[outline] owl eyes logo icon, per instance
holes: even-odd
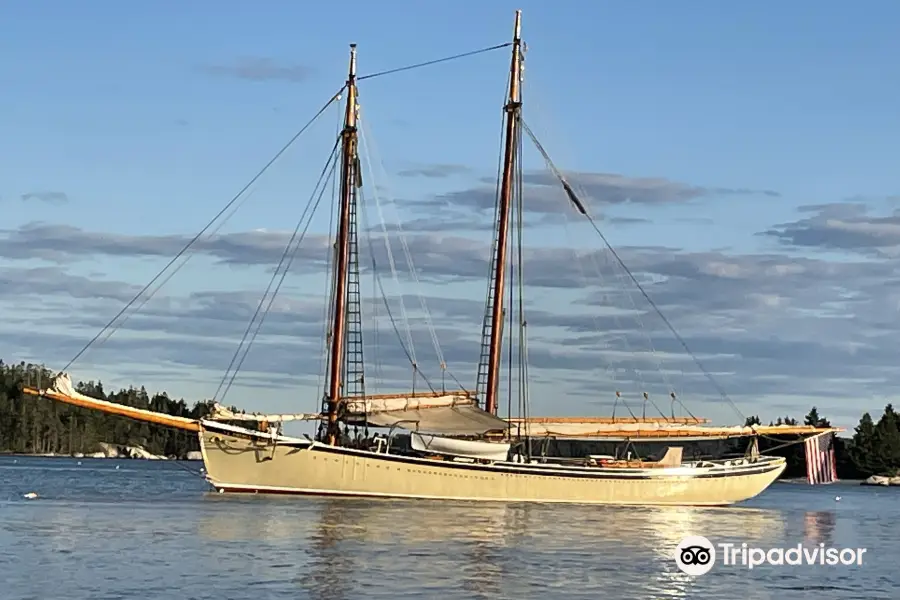
[[[702,575],[710,571],[715,563],[715,549],[712,543],[706,538],[702,536],[688,536],[679,543],[675,550],[674,556],[677,567],[683,572],[692,576]]]

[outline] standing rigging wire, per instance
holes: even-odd
[[[360,189],[358,196],[357,204],[358,218],[362,229],[365,234],[366,242],[370,254],[373,284],[372,297],[372,317],[374,333],[374,339],[371,356],[373,356],[374,368],[373,379],[376,393],[378,382],[383,375],[381,367],[380,356],[378,351],[379,345],[379,334],[377,308],[378,292],[378,276],[377,267],[371,240],[370,226],[368,221],[366,210],[365,196]]]
[[[394,281],[399,288],[400,285],[397,270],[391,247],[390,240],[387,230],[383,212],[377,196],[375,196],[376,208],[378,212],[382,233],[384,243],[388,261]],[[401,317],[404,321],[406,332],[407,342],[409,346],[408,351],[414,370],[418,369],[413,339],[408,316],[402,294],[401,292],[399,299]],[[367,122],[362,119],[361,113],[358,118],[360,125],[360,140],[366,162],[369,167],[370,175],[374,173],[369,156],[368,147],[368,138],[365,134],[367,127]]]
[[[525,291],[524,256],[523,251],[524,243],[524,177],[522,155],[523,157],[523,138],[521,134],[521,114],[517,124],[518,161],[516,167],[516,178],[515,182],[517,202],[516,207],[517,221],[516,225],[517,243],[516,254],[517,258],[518,284],[518,300],[520,321],[519,326],[519,365],[520,389],[519,402],[521,418],[526,421],[526,439],[529,433],[527,422],[530,408],[528,362],[527,329],[527,322],[524,299]],[[530,459],[530,446],[526,452],[526,458]],[[522,86],[519,93],[521,101],[524,86]]]
[[[387,70],[357,77],[357,81],[361,81],[396,73],[415,69],[476,55],[512,46],[512,41],[501,44],[437,59],[424,62]]]
[[[446,371],[446,363],[443,353],[425,298],[421,293],[420,282],[402,226],[399,212],[393,198],[389,195],[389,202],[393,208],[396,219],[396,229],[407,265],[409,274],[413,281],[429,334],[442,372]],[[374,170],[368,149],[370,144],[373,150],[377,153],[375,140],[366,120],[362,125],[364,133],[363,143],[366,149],[366,160],[370,173],[374,179]],[[382,161],[378,161],[382,175],[387,179],[387,171]],[[381,214],[380,203],[377,196],[374,197],[379,208],[379,214]]]
[[[326,266],[326,281],[331,283],[323,286],[325,299],[323,306],[323,332],[321,340],[323,346],[319,361],[319,368],[317,374],[317,394],[315,400],[315,411],[319,411],[321,401],[325,393],[324,387],[330,362],[330,355],[328,348],[330,341],[330,329],[332,325],[329,316],[329,308],[333,305],[334,285],[334,278],[327,275],[335,269],[333,264],[336,252],[334,236],[334,220],[337,213],[338,195],[337,178],[331,178],[332,188],[331,208],[329,212],[329,221]],[[337,120],[335,132],[335,137],[340,136],[343,129],[344,111],[337,111]]]
[[[404,343],[403,338],[389,305],[388,298],[383,286],[380,275],[377,269],[377,264],[374,249],[368,228],[364,226],[366,230],[366,241],[371,260],[372,270],[374,279],[380,292],[381,298],[386,310],[387,315],[398,340],[400,346],[411,365],[415,368],[415,360],[413,355]],[[429,380],[423,373],[419,372],[418,375],[424,380],[426,384],[432,392],[437,392]],[[359,198],[364,201],[364,195]],[[365,216],[361,220],[366,221]],[[360,214],[365,214],[363,210]]]
[[[686,342],[659,308],[618,254],[575,193],[571,186],[558,169],[526,123],[523,121],[522,125],[553,174],[559,181],[571,202],[580,213],[584,215],[610,252],[644,297],[666,325],[711,384],[715,387],[722,398],[726,400],[737,413],[741,419],[746,419],[746,417],[693,352],[689,348]],[[683,403],[682,405],[692,418],[696,418]]]
[[[316,193],[326,177],[330,178],[333,174],[337,163],[335,159],[339,154],[338,149],[341,139],[339,135],[314,187],[313,192],[282,254],[281,258],[236,350],[213,397],[221,400],[230,389],[272,305],[286,277],[297,251],[309,228],[316,210],[324,194],[327,184],[327,179],[318,195]],[[231,370],[246,341],[251,329],[268,296],[269,301],[258,322],[244,353],[233,372]],[[281,276],[275,289],[270,298],[269,293],[280,271]],[[220,398],[219,394],[230,372],[231,376]],[[306,225],[301,234],[300,230],[305,221]]]
[[[373,278],[373,285],[380,294],[387,316],[396,335],[401,348],[410,364],[432,392],[436,394],[436,389],[425,374],[417,369],[414,351],[412,347],[408,348],[404,343],[403,337],[391,310],[378,267],[372,239],[371,228],[368,222],[366,210],[366,199],[364,194],[360,193],[359,201],[364,210],[359,210],[358,215],[365,233],[366,243],[369,253]],[[385,246],[393,277],[399,287],[399,281],[388,239],[383,216],[376,195],[376,206],[379,212]],[[366,125],[360,115],[357,121],[361,123],[360,132],[360,141],[370,174],[374,179],[374,172],[368,154],[368,146],[365,133]],[[402,317],[406,321],[408,342],[412,345],[411,333],[409,329],[401,294],[400,298]],[[452,379],[462,386],[453,374],[449,373]]]
[[[60,371],[66,372],[105,332],[113,326],[116,322],[134,303],[140,299],[155,282],[195,244],[212,225],[236,203],[239,199],[293,144],[308,128],[312,126],[327,109],[340,95],[343,91],[344,86],[330,98],[309,121],[300,128],[288,141],[241,189],[177,254],[130,300],[126,304]],[[147,300],[155,294],[158,288],[148,296]]]
[[[488,269],[487,276],[488,286],[485,292],[484,311],[482,315],[482,324],[479,348],[479,360],[476,370],[476,385],[475,393],[477,398],[480,392],[479,386],[483,373],[487,380],[486,372],[489,368],[489,358],[484,356],[485,337],[489,338],[488,327],[491,319],[492,301],[491,293],[493,282],[495,257],[499,238],[496,227],[492,227],[493,232],[490,252],[488,256]],[[503,166],[503,155],[502,151],[497,154],[497,168],[495,182],[494,211],[493,224],[498,223],[500,216],[500,204],[499,199]],[[502,149],[505,132],[505,110],[502,110],[500,118],[499,139],[499,145]],[[503,99],[500,105],[505,107],[512,73],[508,71],[504,89]],[[485,389],[485,398],[480,398],[483,403],[486,398],[486,387]]]
[[[187,254],[182,257],[183,260],[173,269],[169,273],[165,278],[156,285],[152,291],[144,297],[134,310],[127,314],[117,323],[116,327],[108,330],[107,333],[96,342],[95,347],[103,344],[134,315],[138,313],[147,303],[151,299],[180,271],[193,256],[193,254]],[[228,222],[244,204],[248,200],[252,197],[256,190],[254,189],[248,193],[237,203],[233,206],[231,210],[220,222],[213,230],[208,233],[205,239],[207,241],[211,240]]]
[[[652,337],[645,327],[642,320],[633,295],[630,291],[625,291],[624,295],[628,300],[636,313],[636,317],[638,327],[648,342],[651,356],[655,359],[658,371],[661,376],[663,386],[668,392],[673,393],[675,387],[667,375],[655,350]],[[594,252],[587,252],[581,253],[572,246],[571,250],[578,274],[583,284],[587,285],[588,280],[585,267],[582,263],[582,256],[587,258],[598,278],[602,281],[604,278],[599,260]],[[632,365],[628,368],[622,368],[622,371],[630,370],[636,379],[635,384],[639,393],[645,391],[649,382],[645,377],[646,372]],[[572,234],[569,228],[569,215],[564,210],[561,214],[563,227],[567,239],[572,239]],[[627,337],[624,333],[622,335],[612,336],[609,341],[621,339],[628,354],[632,354],[632,346]],[[607,364],[606,372],[615,383],[617,379],[617,369],[615,364],[611,359]],[[596,331],[602,334],[603,330],[595,313],[591,312],[590,317]],[[635,420],[636,418],[623,398],[616,395],[613,406],[613,412],[620,400]],[[616,327],[622,327],[622,323],[618,315],[613,313],[611,317]],[[576,181],[573,185],[584,196],[588,195],[582,186]],[[651,399],[650,401],[662,417],[667,417]],[[624,281],[622,274],[616,270],[614,276],[617,280]],[[530,106],[540,105],[539,100],[531,99]]]
[[[519,378],[516,382],[517,404],[521,407],[523,394],[522,363],[523,324],[524,320],[522,289],[523,291],[521,253],[522,234],[521,211],[523,200],[521,193],[520,180],[522,162],[521,117],[521,109],[516,115],[516,121],[513,131],[515,138],[515,151],[512,156],[513,178],[511,192],[511,205],[510,209],[511,225],[509,233],[509,242],[515,241],[515,254],[511,252],[509,256],[510,275],[509,280],[509,337],[508,404],[507,412],[508,418],[512,417],[514,346],[514,332],[518,334],[517,354],[514,359]],[[524,56],[520,60],[518,100],[521,106],[523,102],[523,92],[521,82],[521,72],[523,68]],[[518,327],[513,327],[516,323],[515,315],[518,315]],[[519,301],[514,304],[514,297]]]

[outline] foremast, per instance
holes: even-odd
[[[509,225],[514,183],[513,178],[516,165],[519,140],[521,105],[520,85],[522,56],[521,45],[521,11],[517,9],[515,19],[508,97],[506,105],[503,166],[499,193],[496,232],[496,244],[486,309],[483,338],[487,338],[487,351],[486,378],[478,377],[480,385],[485,378],[483,393],[483,410],[496,415],[498,406],[498,385],[500,372],[505,279],[509,237]],[[480,372],[484,367],[483,362],[479,367]]]
[[[329,445],[334,445],[339,437],[339,412],[342,395],[348,308],[348,287],[351,247],[351,232],[356,186],[359,176],[357,115],[356,58],[356,44],[350,44],[349,74],[345,87],[347,97],[342,142],[340,186],[339,222],[335,250],[335,260],[333,290],[332,320],[329,353],[329,369],[326,394],[324,401],[327,415],[325,439]]]

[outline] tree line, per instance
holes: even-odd
[[[62,455],[88,454],[101,451],[100,443],[108,443],[118,447],[139,446],[153,454],[173,458],[184,459],[190,452],[199,450],[198,438],[194,433],[73,406],[23,393],[23,386],[48,385],[54,374],[42,366],[22,363],[15,365],[7,364],[0,360],[0,452],[25,454]],[[75,387],[78,392],[91,397],[132,407],[196,419],[202,418],[210,413],[213,401],[199,402],[189,407],[184,400],[171,398],[164,392],[150,396],[144,387],[107,392],[100,381],[78,382]]]
[[[834,450],[837,475],[839,479],[865,479],[872,475],[896,476],[900,471],[900,417],[889,403],[876,424],[868,412],[863,414],[851,438],[836,436],[834,440]],[[806,466],[803,444],[794,444],[776,449],[786,443],[786,438],[760,438],[759,446],[761,452],[787,457],[786,477],[806,477]],[[802,424],[822,428],[833,427],[828,419],[820,415],[814,406],[804,419]],[[771,425],[799,425],[795,418],[785,417],[769,423]],[[762,424],[758,416],[753,416],[746,419],[745,426]]]
[[[70,455],[96,453],[103,442],[119,446],[139,446],[156,455],[183,458],[190,452],[199,450],[197,436],[193,433],[72,406],[24,394],[21,388],[49,382],[54,374],[42,366],[22,363],[11,365],[0,360],[0,451],[9,453]],[[876,475],[896,476],[900,471],[900,417],[889,403],[876,423],[868,412],[863,414],[851,438],[836,437],[834,445],[838,478],[858,479]],[[101,382],[88,381],[76,383],[76,390],[88,396],[133,407],[196,419],[205,418],[212,410],[212,401],[198,402],[189,407],[183,399],[172,399],[164,392],[150,396],[144,387],[124,389],[106,393]],[[760,451],[787,457],[786,477],[804,477],[806,473],[803,444],[784,445],[791,439],[766,437],[759,440]],[[813,407],[803,420],[803,424],[831,428],[830,422]],[[797,419],[783,416],[769,425],[798,425]],[[758,415],[747,418],[745,425],[762,424]],[[729,442],[730,451],[741,451],[736,442]]]

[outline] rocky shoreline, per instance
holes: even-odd
[[[900,477],[892,477],[873,475],[861,483],[861,485],[874,486],[900,486]]]
[[[156,455],[139,446],[118,445],[109,443],[102,442],[96,445],[101,449],[99,451],[90,453],[83,453],[77,452],[71,455],[67,454],[23,454],[23,456],[33,456],[67,458],[101,458],[124,459],[163,460],[194,460],[198,461],[202,460],[202,454],[198,451],[191,451],[184,457]]]

